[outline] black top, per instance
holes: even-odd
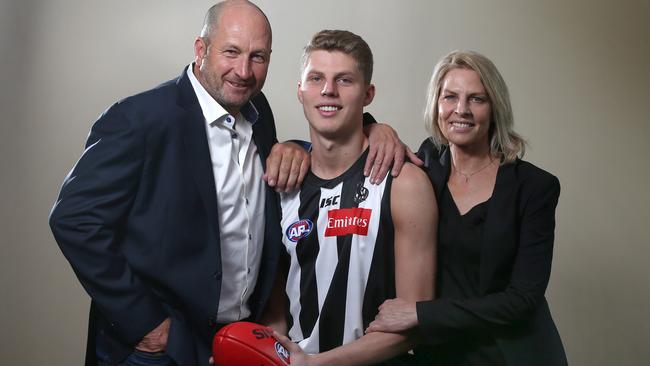
[[[553,248],[555,221],[555,210],[560,192],[560,184],[556,177],[528,162],[517,159],[500,165],[492,195],[487,204],[484,224],[477,245],[481,247],[480,266],[478,270],[478,296],[459,299],[438,294],[435,300],[421,301],[416,304],[420,333],[433,353],[429,364],[452,351],[445,351],[449,345],[460,337],[478,333],[491,334],[507,366],[567,366],[567,360],[562,343],[551,316],[544,294],[550,276]],[[452,165],[448,147],[437,148],[430,139],[426,139],[417,153],[425,161],[426,171],[433,184],[437,199],[442,201]],[[466,262],[462,259],[459,263],[446,261],[449,266],[465,266]],[[444,265],[446,260],[439,259],[439,266]]]
[[[489,199],[473,207],[466,214],[461,215],[449,190],[445,187],[439,203],[438,253],[439,263],[437,282],[438,296],[444,298],[461,300],[480,296],[480,279],[481,243],[487,212]],[[444,365],[506,365],[503,357],[492,336],[484,332],[474,332],[464,334],[458,338],[441,345],[435,357],[435,362]]]

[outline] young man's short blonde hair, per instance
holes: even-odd
[[[311,40],[304,49],[301,59],[301,76],[306,67],[311,53],[316,50],[335,51],[339,51],[352,57],[356,62],[359,70],[363,76],[366,84],[371,84],[373,69],[373,57],[371,49],[365,41],[359,36],[351,32],[343,30],[322,30],[314,35]]]

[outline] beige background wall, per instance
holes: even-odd
[[[381,120],[390,121],[414,149],[426,135],[421,122],[425,87],[436,59],[451,49],[466,48],[481,51],[496,61],[511,89],[517,129],[532,141],[527,159],[558,175],[563,186],[558,213],[555,259],[548,297],[572,365],[639,365],[648,363],[650,284],[646,263],[650,257],[648,233],[650,130],[650,3],[646,0],[594,1],[349,1],[258,1],[267,13],[274,29],[274,53],[265,90],[273,106],[281,138],[306,137],[307,128],[295,95],[299,53],[311,34],[323,28],[345,28],[361,34],[375,52],[377,96],[369,109]],[[2,172],[0,202],[0,305],[0,365],[77,365],[83,361],[88,300],[54,241],[47,226],[47,216],[64,176],[81,152],[87,131],[96,117],[113,101],[178,75],[192,57],[192,44],[210,1],[163,1],[1,0],[0,5],[0,167]]]

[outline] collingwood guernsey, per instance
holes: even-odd
[[[394,233],[390,212],[390,189],[392,178],[389,174],[379,185],[372,185],[363,174],[368,149],[348,170],[338,177],[330,180],[322,180],[309,172],[300,191],[281,195],[283,243],[290,258],[290,265],[285,292],[289,299],[289,337],[298,343],[305,352],[312,354],[323,352],[352,341],[362,336],[365,329],[374,318],[384,300],[395,297],[393,241]]]

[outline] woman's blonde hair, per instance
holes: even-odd
[[[494,64],[486,57],[476,52],[470,51],[453,51],[440,59],[434,69],[433,74],[428,86],[427,101],[424,114],[425,126],[431,134],[433,143],[439,148],[448,144],[442,133],[438,124],[438,101],[440,94],[442,82],[449,71],[455,69],[467,69],[475,71],[479,76],[482,83],[486,90],[491,106],[491,123],[488,136],[492,155],[497,156],[504,162],[510,162],[524,155],[526,142],[523,137],[516,133],[513,129],[513,115],[508,90],[504,80]]]

